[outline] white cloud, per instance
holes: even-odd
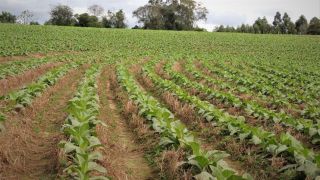
[[[219,24],[236,26],[242,23],[246,23],[251,24],[259,17],[266,16],[270,23],[271,23],[276,12],[278,11],[282,14],[286,11],[294,22],[302,13],[309,19],[315,16],[320,17],[320,0],[270,0],[200,0],[208,9],[210,13],[208,19],[207,24]]]
[[[244,0],[199,0],[209,11],[208,20],[205,22],[199,22],[198,25],[209,29],[210,30],[215,26],[219,24],[236,26],[242,23],[247,23],[252,24],[257,17],[266,16],[271,24],[274,15],[276,11],[280,11],[281,13],[288,12],[288,13],[294,22],[302,13],[309,19],[315,16],[320,17],[320,0]],[[144,5],[149,0],[103,0],[105,1],[97,0],[23,0],[0,0],[0,11],[9,11],[17,15],[22,11],[26,9],[31,10],[35,15],[35,20],[43,22],[49,19],[49,12],[51,7],[57,4],[66,4],[73,8],[75,13],[82,13],[87,11],[87,7],[93,4],[98,4],[102,6],[106,9],[114,10],[123,9],[126,14],[128,25],[133,26],[137,23],[136,19],[132,17],[132,11],[133,11],[140,6]]]

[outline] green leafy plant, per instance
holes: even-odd
[[[240,179],[250,179],[250,176],[246,174],[242,176],[237,175],[235,171],[227,166],[227,165],[222,159],[228,156],[225,152],[217,151],[207,151],[201,150],[200,145],[198,141],[193,135],[180,121],[176,119],[170,111],[165,108],[161,106],[157,100],[143,92],[136,84],[134,80],[130,74],[126,71],[124,66],[118,67],[117,76],[119,81],[122,85],[125,90],[129,93],[129,97],[138,105],[139,109],[139,114],[143,116],[151,122],[154,130],[160,133],[162,138],[160,144],[160,145],[165,146],[169,146],[177,148],[180,147],[188,149],[192,152],[188,157],[186,163],[195,167],[196,167],[199,173],[195,175],[196,178],[201,176],[205,173],[209,174],[209,175],[218,179],[231,179],[235,178]]]
[[[95,126],[101,122],[96,117],[99,111],[99,99],[96,93],[97,86],[96,81],[97,77],[100,73],[100,65],[94,65],[87,70],[84,78],[80,85],[77,93],[74,98],[70,100],[67,110],[68,114],[68,117],[63,127],[63,132],[67,135],[69,140],[60,142],[60,146],[64,151],[67,156],[72,162],[65,170],[69,177],[81,179],[109,179],[105,176],[94,176],[89,172],[96,171],[106,175],[106,169],[97,163],[97,160],[102,160],[102,155],[98,152],[94,150],[98,147],[103,145],[95,135]]]

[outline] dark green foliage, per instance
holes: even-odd
[[[142,28],[137,25],[136,24],[133,28],[132,26],[132,29],[140,29]]]
[[[84,14],[76,15],[75,16],[77,20],[76,26],[85,27],[101,27],[101,23],[99,22],[97,17],[92,15],[91,17],[88,13],[82,13]]]
[[[268,22],[266,18],[266,17],[261,18],[259,17],[255,22],[253,26],[254,28],[255,33],[262,34],[266,34],[271,32],[271,27]]]
[[[74,21],[73,15],[73,11],[69,6],[63,5],[57,5],[52,9],[50,13],[51,19],[47,22],[44,24],[49,24],[63,26],[68,26],[73,25]]]
[[[247,33],[266,34],[270,33],[277,34],[300,34],[300,35],[304,34],[319,35],[320,33],[320,20],[316,17],[315,17],[310,21],[310,25],[308,25],[308,22],[304,15],[301,15],[298,20],[294,24],[291,20],[291,19],[287,13],[285,12],[282,18],[280,12],[277,12],[274,18],[272,25],[270,25],[265,17],[261,18],[259,17],[252,26],[243,24],[242,25],[237,27],[238,28],[231,27],[229,26],[225,27],[221,25],[214,30],[217,32],[230,32]]]
[[[39,22],[33,21],[32,22],[31,20],[30,25],[40,25]]]
[[[122,9],[120,10],[119,11],[115,13],[115,19],[116,19],[114,27],[117,28],[125,28],[127,26],[124,21],[125,21],[125,15]]]
[[[301,15],[297,21],[296,20],[295,26],[296,24],[296,29],[298,34],[305,34],[307,33],[308,23],[308,22],[304,15]]]
[[[316,35],[320,35],[320,19],[316,17],[315,17],[311,19],[310,22],[309,26],[307,30],[308,35],[309,34]]]
[[[276,12],[276,14],[274,18],[274,20],[272,24],[273,24],[273,33],[278,34],[279,34],[283,31],[281,30],[282,26],[282,20],[280,12]]]
[[[9,12],[2,11],[2,13],[0,15],[0,23],[15,23],[16,21],[16,16],[12,14]]]

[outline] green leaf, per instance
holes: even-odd
[[[6,118],[4,114],[0,113],[0,122],[4,122]]]
[[[107,173],[106,169],[100,165],[95,162],[89,162],[88,165],[88,170],[91,171],[93,171],[91,170],[97,171],[101,173]]]
[[[252,142],[256,145],[263,143],[262,142],[262,140],[258,137],[254,135],[253,134],[251,141],[252,139]]]
[[[205,171],[202,171],[201,173],[194,176],[195,179],[198,180],[215,180],[215,178],[209,173]]]
[[[65,153],[69,153],[76,150],[76,149],[80,147],[74,145],[74,144],[70,142],[66,142],[64,145],[64,149]]]
[[[240,141],[241,139],[242,141],[248,137],[250,136],[251,132],[246,132],[248,133],[243,133],[239,134]]]

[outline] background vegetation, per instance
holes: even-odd
[[[207,31],[204,29],[200,28],[196,25],[198,21],[206,21],[207,19],[208,11],[206,7],[194,0],[186,0],[182,1],[176,0],[149,0],[146,5],[139,7],[132,13],[133,17],[136,17],[141,26],[135,25],[132,29],[152,29],[175,30],[184,30]],[[71,7],[64,5],[57,5],[50,10],[50,19],[43,24],[47,25],[71,26],[88,27],[111,28],[127,28],[126,15],[122,9],[114,12],[109,10],[105,12],[104,8],[96,4],[88,7],[88,12],[80,14],[74,14]],[[320,34],[320,19],[317,17],[313,17],[309,22],[303,14],[294,23],[286,12],[282,16],[280,12],[277,12],[271,25],[267,20],[266,17],[258,17],[256,21],[251,25],[247,24],[243,24],[238,27],[226,26],[220,25],[213,31],[220,32],[236,32],[240,33],[273,34],[307,34],[316,35]],[[34,25],[38,25],[38,22],[33,21],[33,14],[30,10],[25,10],[18,16],[14,15],[9,12],[3,11],[0,15],[0,23],[17,23]]]

